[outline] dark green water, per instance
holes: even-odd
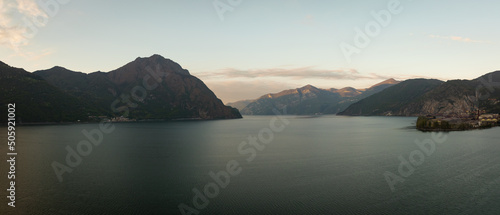
[[[408,160],[411,153],[420,148],[414,142],[432,138],[431,133],[418,132],[413,128],[416,118],[392,117],[344,117],[328,116],[309,118],[286,116],[289,123],[282,132],[273,132],[273,139],[266,133],[263,137],[269,140],[269,144],[260,144],[254,159],[248,162],[251,154],[239,153],[240,144],[250,136],[257,136],[262,129],[269,128],[271,117],[249,117],[239,120],[146,123],[117,123],[112,133],[104,134],[102,143],[94,148],[72,172],[63,174],[63,182],[59,182],[51,165],[54,161],[65,164],[66,146],[74,147],[85,138],[81,131],[99,128],[98,124],[17,127],[16,209],[7,206],[7,161],[1,164],[0,188],[2,189],[1,214],[180,214],[179,203],[193,208],[194,188],[203,192],[205,185],[215,182],[208,173],[226,170],[226,164],[230,161],[239,162],[240,173],[231,177],[225,188],[218,187],[219,191],[215,197],[207,199],[203,209],[196,210],[201,214],[468,214],[500,214],[500,128],[483,130],[447,133],[445,142],[435,144],[435,151],[429,156],[425,155],[407,178],[399,175],[398,168],[401,162],[398,157]],[[395,191],[391,190],[384,176],[388,170],[405,180],[394,185]],[[6,127],[0,127],[1,151],[6,161]],[[245,145],[240,149],[249,151],[250,145]],[[281,127],[281,120],[275,123]]]

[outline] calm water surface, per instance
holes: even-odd
[[[1,164],[0,186],[4,197],[0,206],[1,214],[181,214],[178,207],[182,203],[193,208],[194,189],[203,191],[205,185],[214,182],[208,172],[225,170],[228,161],[238,161],[242,172],[230,178],[227,188],[220,188],[217,196],[209,199],[205,208],[199,210],[200,214],[459,214],[500,214],[500,128],[447,133],[445,143],[437,143],[434,154],[424,157],[409,177],[401,177],[398,169],[401,162],[398,157],[408,160],[411,153],[419,149],[414,140],[423,141],[432,137],[431,133],[417,132],[414,127],[415,118],[397,117],[348,117],[326,116],[309,118],[305,117],[285,116],[289,123],[282,132],[274,132],[272,141],[268,144],[263,144],[252,161],[247,161],[251,154],[240,154],[237,149],[249,136],[256,137],[262,129],[269,128],[272,115],[233,120],[147,123],[117,123],[113,132],[105,135],[102,143],[94,148],[72,172],[63,174],[63,182],[59,182],[51,165],[55,161],[64,164],[67,153],[65,146],[74,147],[85,138],[81,131],[99,128],[98,124],[91,124],[17,127],[17,140],[16,209],[7,207],[7,162]],[[396,184],[392,192],[383,174],[387,172],[391,172],[405,180]],[[0,139],[6,141],[6,128],[1,126]],[[4,159],[7,143],[0,146]],[[265,132],[263,138],[269,138],[269,134]],[[246,145],[241,149],[248,149],[251,145]],[[275,125],[282,125],[279,119]]]

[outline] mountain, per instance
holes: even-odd
[[[248,100],[243,100],[230,103],[228,103],[225,105],[233,107],[239,110],[241,110],[247,106],[254,101],[256,100],[250,99]]]
[[[417,98],[428,92],[441,84],[442,81],[430,79],[411,79],[395,85],[351,105],[344,111],[338,114],[341,115],[405,115],[401,112],[400,108],[405,106],[412,102]]]
[[[341,96],[337,93],[335,93],[325,90],[319,89],[311,85],[307,85],[296,89],[286,90],[276,94],[269,94],[262,96],[253,102],[247,105],[241,112],[242,114],[251,115],[270,115],[274,114],[273,109],[283,109],[286,105],[287,109],[287,113],[300,115],[330,112],[334,111],[335,105],[341,100]]]
[[[388,115],[409,116],[432,115],[464,116],[479,109],[485,112],[497,113],[500,112],[500,71],[496,71],[485,75],[473,80],[452,80],[445,82],[437,80],[416,79],[408,80],[399,84],[386,89],[381,92],[353,104],[340,114],[343,115]]]
[[[377,84],[372,86],[371,88],[376,88],[384,86],[390,86],[395,85],[400,83],[401,82],[396,80],[392,78],[387,80],[386,80]]]
[[[107,78],[107,74],[103,72],[96,72],[88,74],[72,71],[62,67],[57,66],[47,70],[35,71],[33,74],[40,76],[50,84],[58,88],[66,93],[90,104],[100,111],[100,115],[112,115],[113,113],[110,107],[111,101],[117,98],[119,90],[117,86],[112,81]]]
[[[159,55],[154,55],[147,58],[139,58],[115,70],[108,72],[96,72],[88,74],[73,71],[60,67],[56,67],[31,73],[2,64],[0,68],[0,93],[5,96],[0,97],[0,103],[4,109],[9,101],[19,103],[19,115],[24,122],[59,122],[88,121],[90,116],[98,116],[115,117],[122,116],[137,120],[178,119],[192,118],[197,119],[225,119],[242,118],[237,109],[226,106],[216,96],[201,80],[193,76],[178,64]],[[7,118],[3,115],[2,122]]]
[[[50,84],[42,78],[36,75],[19,68],[11,67],[1,61],[0,66],[0,112],[7,113],[7,105],[14,102],[16,106],[16,119],[18,123],[23,122],[67,122],[88,119],[87,115],[99,113],[99,111],[90,104],[66,93],[54,86]],[[7,114],[1,114],[0,117],[0,122],[3,123],[7,122]]]
[[[130,115],[135,118],[144,119],[153,119],[190,118],[213,119],[224,119],[241,118],[239,111],[234,108],[226,106],[216,96],[201,80],[191,75],[188,70],[183,69],[180,65],[170,59],[166,59],[159,55],[154,55],[148,58],[138,58],[134,61],[122,67],[108,73],[107,76],[111,82],[115,84],[121,93],[133,93],[135,88],[139,86],[152,85],[158,85],[154,89],[142,91],[147,95],[140,95],[144,99],[140,98],[138,102],[138,107],[131,110]]]
[[[344,110],[350,106],[352,104],[363,99],[375,94],[387,88],[400,83],[401,82],[391,78],[382,82],[376,84],[370,87],[370,88],[359,90],[357,90],[361,92],[357,95],[352,97],[344,96],[345,97],[338,105],[338,110],[336,113],[340,112]]]
[[[409,105],[405,108],[408,113],[412,115],[424,115],[428,114],[437,115],[464,115],[471,111],[475,111],[479,109],[485,112],[492,113],[500,113],[500,71],[496,71],[482,76],[473,80],[450,80],[437,87]]]
[[[390,79],[373,86],[367,89],[357,89],[349,87],[338,89],[333,88],[327,89],[322,89],[309,85],[300,88],[287,90],[274,94],[267,94],[255,100],[246,100],[233,103],[238,105],[242,114],[249,115],[269,115],[274,114],[272,109],[281,109],[286,105],[288,114],[304,115],[319,114],[334,114],[343,110],[353,103],[380,91],[399,82],[395,81],[394,79]]]
[[[338,93],[341,97],[353,97],[358,96],[364,93],[364,89],[359,90],[351,87],[344,87],[346,88],[339,89],[331,88],[326,90],[334,93]]]
[[[477,95],[478,99],[478,104],[479,108],[484,110],[490,113],[500,113],[500,71],[496,71],[487,74],[476,79],[473,80],[477,83],[476,88],[479,91],[480,95]]]

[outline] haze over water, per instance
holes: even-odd
[[[435,152],[424,160],[404,182],[396,184],[393,193],[383,174],[388,171],[398,175],[399,155],[407,160],[411,152],[419,149],[414,140],[431,139],[431,133],[418,132],[414,127],[415,117],[340,117],[336,116],[308,117],[285,116],[289,123],[282,132],[274,132],[274,138],[251,162],[247,162],[248,154],[240,154],[237,149],[242,141],[246,141],[249,135],[257,136],[260,130],[268,127],[272,116],[248,116],[239,120],[159,122],[155,123],[116,123],[114,132],[104,135],[104,139],[72,172],[63,175],[64,181],[59,182],[51,166],[53,160],[64,164],[67,144],[75,149],[77,143],[86,138],[80,131],[98,128],[98,124],[87,124],[17,127],[17,139],[16,210],[10,209],[5,202],[0,207],[3,214],[181,214],[177,206],[183,203],[193,208],[193,188],[200,190],[208,183],[213,182],[208,173],[225,170],[227,161],[236,160],[240,163],[241,173],[230,178],[229,186],[220,189],[219,195],[211,199],[207,207],[200,210],[200,214],[458,214],[497,214],[500,209],[500,146],[498,142],[499,127],[491,129],[446,133],[447,137],[445,143],[437,144]],[[0,177],[0,184],[7,185],[7,177]],[[0,133],[0,139],[6,139],[5,133]],[[4,173],[8,164],[1,164]]]

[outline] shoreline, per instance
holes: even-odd
[[[480,130],[484,130],[493,128],[498,127],[500,127],[500,126],[496,125],[498,126],[485,127],[481,127],[465,129],[448,129],[434,128],[436,129],[430,128],[419,128],[417,127],[416,129],[422,132],[446,132],[461,131],[465,131]]]
[[[126,123],[147,122],[169,122],[190,121],[203,121],[222,120],[226,120],[243,119],[241,118],[216,118],[212,119],[192,118],[176,118],[174,119],[156,119],[140,120],[118,121],[107,121],[105,122],[114,123]],[[84,122],[32,122],[22,123],[16,122],[16,126],[42,126],[47,125],[45,126],[56,125],[64,125],[85,124],[94,124],[102,122],[103,121],[88,121]],[[0,127],[7,127],[8,123],[6,122],[4,123],[0,123]]]
[[[487,129],[499,126],[498,115],[496,113],[495,117],[485,118],[481,116],[476,116],[472,118],[446,117],[438,118],[435,116],[419,116],[417,119],[416,126],[417,130],[425,132],[432,132],[436,131],[438,132],[459,131],[476,130]]]

